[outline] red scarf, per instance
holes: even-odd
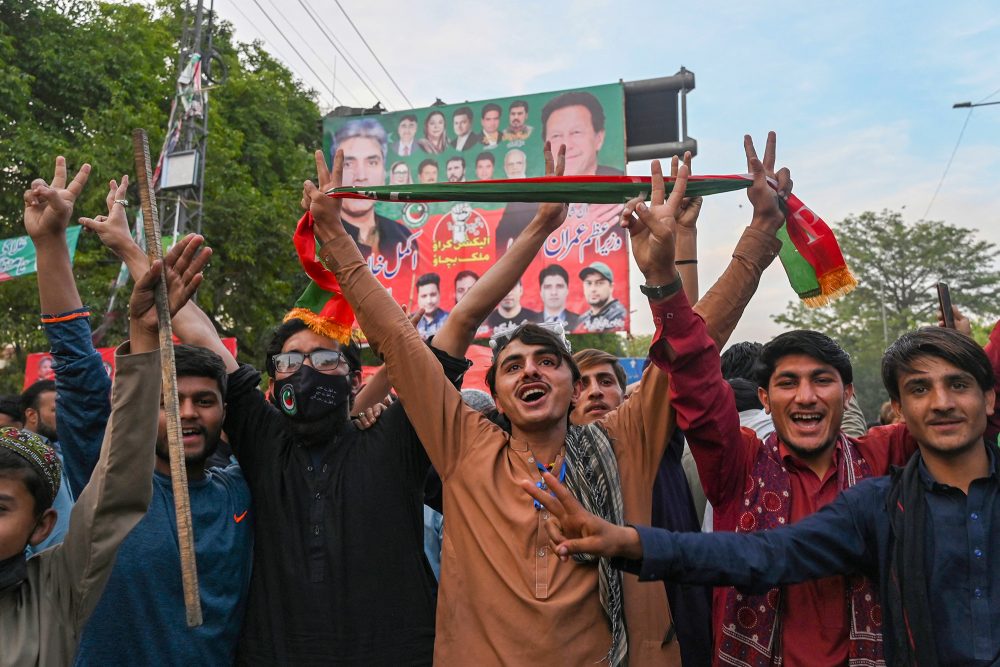
[[[753,667],[764,667],[781,664],[781,588],[774,588],[761,595],[746,595],[731,587],[726,590],[721,643],[716,652],[714,665],[747,665]],[[790,523],[790,481],[781,459],[776,434],[772,433],[759,449],[744,497],[745,512],[739,518],[735,532],[749,532],[774,529]],[[851,666],[884,665],[882,638],[882,612],[876,586],[865,576],[852,576],[847,579],[850,621],[849,662]],[[872,476],[872,471],[854,443],[840,434],[841,453],[838,470],[841,491],[854,486],[858,480]]]

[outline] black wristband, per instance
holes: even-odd
[[[666,285],[656,286],[642,285],[638,286],[641,292],[650,299],[654,300],[665,299],[675,294],[681,290],[682,286],[682,281],[679,272],[674,281]]]
[[[674,265],[690,265],[699,263],[697,259],[687,259],[685,260],[675,260]]]

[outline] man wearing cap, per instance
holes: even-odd
[[[162,274],[168,276],[170,311],[175,312],[191,297],[201,279],[200,271],[211,253],[192,258],[199,242],[189,238],[179,243],[136,284],[130,300],[129,340],[116,351],[116,375],[112,392],[112,413],[106,429],[100,460],[91,479],[78,498],[64,542],[27,560],[24,555],[25,546],[42,542],[56,519],[51,503],[62,483],[61,467],[54,450],[33,434],[9,427],[0,429],[0,495],[5,510],[0,516],[0,662],[12,665],[66,665],[71,662],[81,631],[103,591],[119,545],[145,513],[150,499],[154,453],[150,444],[156,437],[160,398],[160,363],[154,290]],[[54,226],[63,228],[87,179],[90,165],[85,165],[67,187],[65,161],[59,157],[51,186],[38,178],[25,194],[24,222],[39,254],[65,252],[62,234],[34,234],[35,230]]]
[[[576,333],[597,333],[620,330],[624,327],[627,312],[623,304],[613,297],[614,279],[611,269],[603,262],[595,261],[580,271],[579,276],[583,285],[584,297],[591,309],[581,316],[576,329]]]

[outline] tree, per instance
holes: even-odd
[[[22,235],[22,194],[34,177],[50,177],[55,154],[65,155],[72,170],[87,161],[94,165],[89,184],[76,206],[78,216],[103,213],[107,180],[133,173],[131,129],[146,127],[153,150],[162,144],[174,87],[182,13],[180,0],[163,0],[157,5],[100,3],[95,0],[5,0],[0,5],[0,238]],[[211,92],[203,232],[216,253],[198,299],[223,334],[237,337],[242,357],[260,363],[268,334],[307,283],[290,242],[299,214],[298,203],[302,180],[313,177],[311,152],[319,143],[316,97],[257,44],[235,43],[229,23],[217,22],[214,27],[213,44],[228,68],[229,80]],[[25,277],[0,284],[0,345],[14,342],[24,353],[48,349],[39,325],[36,277]],[[93,310],[92,325],[101,326],[111,284],[120,264],[94,237],[83,235],[79,244],[74,269],[82,298]],[[24,366],[23,354],[13,373],[0,374],[0,391],[18,391]],[[125,336],[123,315],[119,308],[113,325],[103,344],[117,344]],[[137,189],[128,196],[137,211]]]
[[[834,228],[848,264],[858,279],[859,285],[855,291],[824,308],[808,309],[801,302],[790,303],[785,313],[774,317],[775,321],[790,328],[814,329],[826,333],[839,342],[852,356],[856,390],[867,418],[871,420],[877,416],[879,406],[887,397],[880,380],[880,361],[885,348],[903,333],[918,327],[936,323],[938,310],[935,283],[949,283],[953,300],[970,317],[982,321],[995,319],[1000,310],[1000,273],[996,266],[998,251],[992,243],[976,239],[975,231],[938,221],[921,220],[907,225],[899,212],[883,211],[879,214],[868,212],[846,218]]]

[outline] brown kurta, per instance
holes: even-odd
[[[386,361],[390,379],[443,482],[443,502],[447,523],[442,546],[435,652],[435,665],[561,664],[583,665],[601,662],[610,648],[609,625],[599,600],[597,566],[559,561],[549,547],[543,516],[517,484],[522,479],[537,479],[537,468],[528,459],[527,444],[508,434],[462,403],[460,394],[445,379],[437,362],[395,303],[373,277],[352,243],[323,247],[371,345]],[[603,420],[612,438],[621,473],[625,518],[630,523],[649,523],[653,482],[674,421],[667,397],[667,377],[658,370],[650,370],[637,395]],[[676,640],[663,644],[672,626],[663,585],[640,584],[634,575],[625,575],[625,607],[629,633],[629,660],[632,665],[681,664]],[[705,315],[715,323],[712,331],[728,337],[757,284],[761,271],[776,254],[776,238],[748,229],[723,280],[705,297]]]
[[[146,512],[152,492],[152,474],[160,401],[160,351],[132,355],[118,354],[112,396],[112,407],[98,464],[72,510],[69,528],[63,543],[40,553],[27,561],[27,579],[18,589],[0,595],[0,666],[21,666],[64,667],[72,663],[81,631],[103,592],[119,545]]]

